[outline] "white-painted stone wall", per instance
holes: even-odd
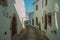
[[[23,26],[23,28],[25,28],[24,25],[24,20],[26,20],[25,16],[26,18],[26,13],[25,9],[24,0],[15,0],[16,3],[14,5],[16,9],[20,19]]]
[[[15,8],[15,3],[16,5],[19,5],[19,3],[21,3],[21,1],[20,0],[18,4],[16,4],[16,1],[15,0],[7,0],[8,3],[8,6],[7,7],[4,7],[4,6],[0,5],[0,40],[11,40],[11,20],[14,13],[16,14],[16,17],[17,17],[17,34],[19,34],[21,30],[22,27],[22,24],[20,19],[21,18],[21,15],[20,14],[18,14],[19,12],[18,11],[20,11],[21,14],[23,14],[24,13],[25,16],[25,12],[24,9],[22,9],[22,13],[21,13],[21,10],[16,10],[16,8]],[[7,34],[5,35],[5,31]],[[11,16],[11,18],[8,17]],[[22,6],[20,5],[19,7]],[[21,9],[20,7],[19,9]],[[6,16],[8,14],[8,16]],[[4,14],[5,14],[5,17]],[[24,11],[24,12],[23,11]]]
[[[34,25],[36,26],[36,17],[38,17],[39,21],[40,23],[41,21],[41,27],[42,31],[45,31],[46,33],[45,32],[46,36],[50,39],[48,40],[60,40],[60,17],[59,19],[60,15],[60,0],[47,0],[48,2],[46,7],[45,4],[45,0],[44,0],[43,5],[43,9],[42,6],[42,0],[40,0],[34,4],[34,7],[35,8],[36,8],[36,3],[37,5],[38,3],[38,10],[34,9]],[[52,18],[52,26],[49,26],[47,23],[47,31],[44,29],[44,21],[42,24],[42,16],[44,16],[44,11],[46,11],[46,15],[47,14],[51,12]],[[57,33],[54,33],[54,29],[56,32]]]
[[[58,30],[60,30],[59,26],[60,22],[59,20],[60,20],[59,16],[60,14],[60,1],[59,3],[60,0],[48,0],[48,3],[46,7],[45,8],[45,9],[48,15],[49,12],[52,12],[52,26],[49,26],[47,23],[47,29],[46,33],[47,37],[51,40],[60,40],[59,36],[60,38],[60,31]],[[54,29],[56,32],[57,33],[54,33]],[[51,33],[51,31],[52,31],[52,32]]]
[[[43,13],[42,2],[42,0],[40,0],[34,4],[34,26],[37,26],[38,28],[40,27],[36,25],[36,17],[38,17],[38,21],[41,25],[41,30],[43,30],[43,25],[42,21]],[[38,10],[36,10],[36,4],[38,4]]]

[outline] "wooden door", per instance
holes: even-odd
[[[45,13],[45,26],[44,24],[46,31],[47,29],[47,15]]]
[[[13,37],[17,32],[17,22],[16,15],[14,14],[11,21],[11,35],[12,39]]]

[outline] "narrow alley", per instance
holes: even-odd
[[[60,0],[0,0],[0,40],[60,40]]]
[[[23,33],[20,33],[22,34],[18,36],[16,38],[15,36],[13,40],[50,40],[44,35],[42,35],[39,29],[32,27],[26,27],[26,28]]]

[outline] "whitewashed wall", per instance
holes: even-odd
[[[35,8],[36,8],[36,3],[37,5],[38,3],[38,10],[34,9],[34,25],[36,26],[36,17],[38,17],[39,21],[40,23],[41,21],[41,27],[42,31],[43,31],[47,32],[45,33],[47,37],[51,40],[60,40],[60,17],[59,19],[60,15],[60,0],[47,0],[48,2],[46,7],[45,4],[45,0],[44,0],[43,5],[43,9],[42,6],[42,0],[40,0],[34,4],[34,7]],[[48,13],[52,12],[51,16],[52,14],[52,26],[49,26],[47,23],[47,31],[45,31],[44,26],[44,21],[42,24],[42,16],[44,16],[44,12],[45,10],[47,15]],[[54,29],[56,32],[57,33],[54,33]],[[52,32],[51,33],[51,31],[52,31]]]
[[[13,1],[13,2],[11,0],[8,0],[8,11],[7,12],[9,13],[10,16],[13,16],[14,13],[16,14],[17,20],[18,23],[17,23],[17,27],[18,29],[17,29],[17,34],[19,34],[20,31],[22,27],[22,24],[19,15],[14,5],[16,3],[16,1]],[[10,22],[11,22],[11,19],[10,19]],[[13,2],[14,2],[14,3]],[[13,4],[12,4],[13,3]]]
[[[26,17],[25,7],[24,2],[24,0],[15,0],[16,3],[14,5],[16,9],[18,14],[21,21],[22,25],[24,25],[24,22],[22,21],[27,20],[23,17]]]
[[[43,9],[46,10],[47,13],[52,12],[52,26],[47,25],[47,29],[46,33],[47,37],[51,40],[60,40],[60,37],[59,39],[60,35],[60,30],[59,26],[60,22],[59,23],[60,17],[59,19],[60,15],[59,17],[60,13],[60,5],[59,0],[48,0],[47,6]],[[56,32],[57,33],[54,33],[54,29]],[[51,31],[52,31],[52,32],[51,33]]]
[[[10,35],[8,34],[10,34],[9,26],[8,22],[9,24],[9,19],[10,18],[6,17],[6,13],[7,9],[6,11],[4,7],[0,5],[0,40],[9,40],[10,38]],[[3,33],[7,32],[7,35],[6,35]],[[4,15],[5,13],[5,17]],[[8,36],[8,35],[9,35],[9,36]]]
[[[43,25],[42,21],[43,13],[42,2],[42,0],[40,0],[34,4],[34,26],[37,26],[39,28],[36,24],[36,17],[38,17],[38,22],[42,23],[41,24],[41,30],[43,30]],[[36,4],[38,4],[38,10],[36,12]]]
[[[12,0],[8,0],[7,3],[8,1],[8,6],[6,7],[4,7],[0,5],[0,40],[11,40],[11,19],[13,19],[8,17],[10,16],[12,16],[14,12],[15,14],[16,12],[17,22],[17,34],[19,34],[21,30],[22,26],[20,19],[14,6],[14,4]],[[5,36],[5,31],[7,34]],[[4,15],[5,13],[5,17]],[[8,16],[7,15],[8,13]]]

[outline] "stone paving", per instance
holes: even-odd
[[[40,30],[39,30],[35,28],[29,27],[30,28],[26,28],[22,34],[18,36],[13,38],[13,40],[49,40],[46,36],[41,34]]]

